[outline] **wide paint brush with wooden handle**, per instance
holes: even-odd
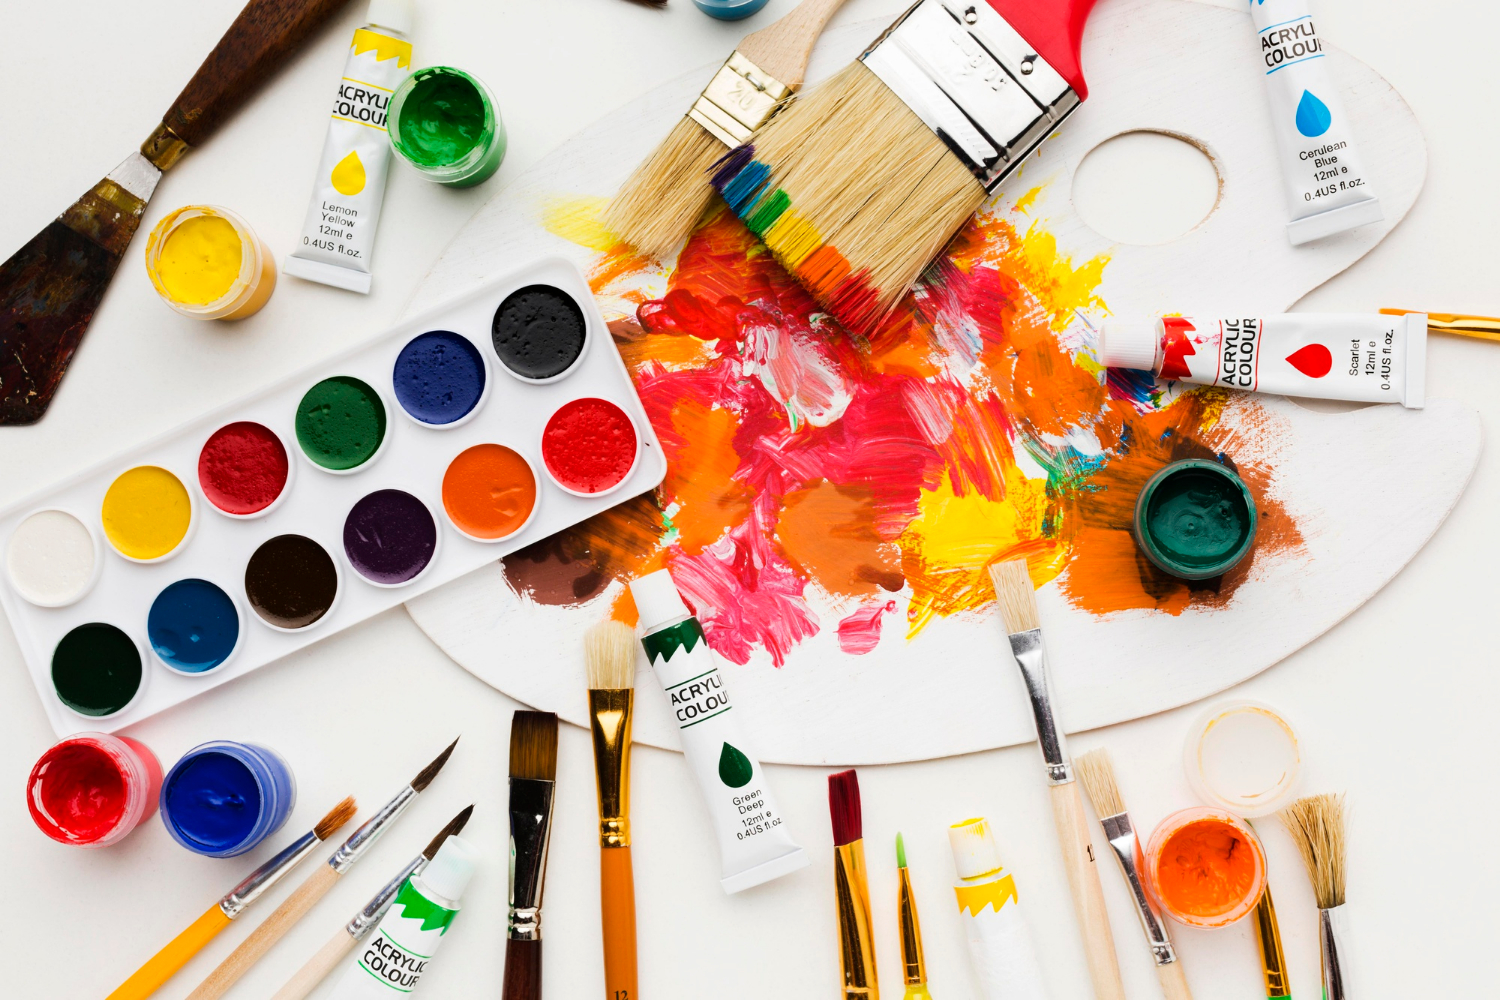
[[[143,144],[0,267],[0,425],[29,424],[39,420],[46,411],[135,231],[163,172],[171,168],[187,150],[202,144],[345,0],[250,0]]]

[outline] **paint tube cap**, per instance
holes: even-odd
[[[950,827],[948,833],[956,871],[959,878],[970,879],[998,871],[1003,867],[996,844],[983,817],[963,821]]]
[[[404,35],[409,35],[412,31],[414,19],[414,0],[370,0],[366,19],[366,23],[380,26]]]
[[[671,621],[688,617],[691,613],[681,597],[669,572],[664,569],[646,575],[631,582],[630,588],[638,610],[641,631],[649,631]]]
[[[1156,349],[1159,338],[1157,320],[1143,321],[1110,321],[1103,324],[1100,337],[1100,361],[1107,367],[1141,370],[1153,370],[1155,363]]]
[[[475,872],[479,857],[478,850],[457,835],[448,837],[420,876],[424,884],[435,893],[451,900],[459,900]]]

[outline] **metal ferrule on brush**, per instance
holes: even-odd
[[[510,843],[510,905],[508,937],[513,940],[540,940],[541,905],[552,814],[555,783],[546,779],[511,778],[509,808],[511,832]]]
[[[1055,716],[1046,660],[1042,631],[1038,628],[1008,635],[1012,651],[1021,670],[1032,706],[1039,743],[1047,772],[1049,784],[1062,784],[1074,780],[1071,764],[1068,758],[1065,738]]]
[[[352,834],[344,842],[329,859],[328,865],[340,874],[348,870],[373,844],[391,823],[402,814],[419,793],[409,785],[404,788]]]
[[[232,919],[262,895],[310,853],[321,843],[314,832],[309,831],[254,871],[219,901],[219,907],[227,918]]]
[[[1139,840],[1127,813],[1120,813],[1100,820],[1107,839],[1116,856],[1131,891],[1156,964],[1161,967],[1176,961],[1175,951],[1161,917],[1147,895],[1141,877],[1145,866]]]
[[[919,0],[862,55],[861,59],[969,168],[990,193],[1082,102],[1067,82],[984,0]]]
[[[904,985],[923,984],[925,977],[923,946],[919,926],[917,922],[915,901],[908,868],[902,866],[898,871],[899,882],[898,913]]]
[[[835,847],[835,884],[840,940],[840,954],[843,977],[843,1000],[873,1000],[878,996],[872,922],[863,845],[862,839]]]
[[[1319,934],[1322,983],[1324,1000],[1346,1000],[1345,980],[1340,957],[1340,943],[1347,935],[1345,919],[1346,905],[1319,910]]]
[[[391,905],[396,895],[406,880],[426,867],[428,860],[424,855],[419,855],[408,863],[401,872],[382,887],[379,891],[354,918],[350,920],[345,929],[349,936],[356,941],[361,940],[383,917]]]
[[[633,712],[633,689],[590,689],[589,694],[599,807],[601,848],[625,847],[630,845],[629,812],[629,757]]]
[[[733,148],[748,142],[754,132],[766,123],[792,96],[793,90],[762,70],[737,50],[718,71],[690,110],[688,116],[728,147]]]

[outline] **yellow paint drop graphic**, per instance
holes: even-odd
[[[356,195],[364,189],[367,179],[365,169],[356,151],[351,151],[348,155],[338,162],[331,173],[331,184],[341,194],[348,196]]]

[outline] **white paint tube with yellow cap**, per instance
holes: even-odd
[[[949,837],[958,879],[955,892],[970,951],[974,973],[984,1000],[1050,1000],[1027,923],[1021,912],[1014,876],[1002,865],[995,842],[984,818],[973,818],[950,826]]]
[[[366,24],[355,31],[343,77],[339,85],[309,207],[297,248],[284,260],[283,271],[289,275],[367,294],[372,286],[371,259],[375,233],[382,206],[391,153],[387,133],[387,111],[392,93],[411,70],[411,45],[408,39],[413,19],[412,0],[371,0]]]

